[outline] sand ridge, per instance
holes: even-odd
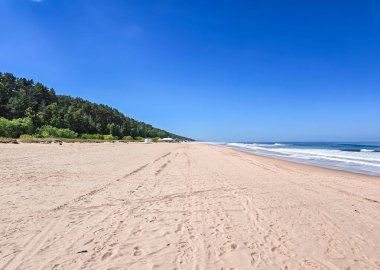
[[[376,269],[380,268],[380,178],[324,169],[256,156],[230,149],[194,143],[170,144],[81,144],[47,145],[29,144],[0,146],[0,206],[0,269]]]

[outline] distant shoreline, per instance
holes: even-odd
[[[373,177],[378,178],[380,179],[380,173],[368,172],[359,170],[349,169],[350,168],[335,167],[331,165],[326,164],[326,165],[315,163],[302,161],[302,160],[289,157],[283,157],[266,155],[253,152],[247,149],[220,144],[216,143],[208,142],[203,143],[205,144],[226,148],[231,149],[236,151],[250,154],[260,158],[265,158],[273,160],[277,160],[291,163],[292,164],[297,164],[315,168],[325,169],[335,171],[353,174],[355,174]]]

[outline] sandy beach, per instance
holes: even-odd
[[[133,144],[113,143],[91,144],[38,144],[0,145],[0,269],[239,269],[380,269],[380,178],[320,168],[267,158],[220,147],[195,143],[166,144]]]

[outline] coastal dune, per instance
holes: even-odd
[[[197,143],[163,144],[133,144],[113,143],[91,144],[65,144],[61,145],[25,144],[0,146],[0,269],[230,269],[380,269],[380,178],[320,168],[257,156],[231,149]]]

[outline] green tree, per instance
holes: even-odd
[[[81,134],[109,134],[115,137],[131,136],[134,137],[169,137],[181,139],[188,139],[154,127],[145,123],[137,121],[124,115],[117,110],[106,105],[92,103],[80,98],[73,98],[69,96],[60,95],[56,95],[54,89],[50,89],[40,83],[35,83],[31,80],[23,78],[17,78],[9,73],[0,73],[0,116],[10,120],[12,119],[27,118],[31,121],[34,127],[39,128],[46,126],[64,129],[65,128]]]
[[[5,137],[18,138],[20,135],[25,134],[32,134],[34,129],[33,123],[32,122],[30,118],[22,118],[11,120],[6,119],[4,118],[0,118],[0,137]]]

